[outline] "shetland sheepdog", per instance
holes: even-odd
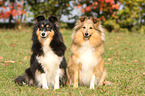
[[[104,80],[105,80],[106,74],[106,72],[104,66],[104,61],[102,55],[104,51],[104,44],[105,38],[104,31],[100,23],[97,18],[93,17],[87,17],[83,16],[85,17],[80,17],[74,28],[74,31],[72,35],[72,43],[71,48],[72,54],[68,64],[68,82],[70,85],[73,81],[73,89],[78,88],[78,84],[82,85],[90,85],[90,89],[94,89],[95,87],[95,85],[102,85]]]
[[[59,89],[60,85],[62,86],[66,84],[67,79],[66,70],[67,64],[64,55],[66,48],[65,44],[64,44],[62,36],[60,32],[59,31],[58,20],[55,16],[51,16],[47,19],[46,20],[44,16],[40,16],[36,17],[36,19],[37,22],[32,33],[32,40],[33,42],[31,50],[32,50],[32,53],[30,61],[30,66],[27,70],[26,68],[24,75],[16,77],[14,80],[14,82],[20,84],[20,85],[27,84],[31,86],[31,85],[35,85],[44,89],[49,89],[49,86],[54,87],[54,89]]]

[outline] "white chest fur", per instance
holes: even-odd
[[[80,79],[82,83],[87,84],[91,83],[90,82],[90,79],[93,72],[93,67],[97,65],[98,61],[97,63],[97,57],[95,55],[95,49],[89,45],[89,41],[87,41],[83,43],[81,48],[77,51],[79,51],[79,56],[78,63],[81,63],[82,65],[82,69],[80,73],[79,74],[79,79]]]
[[[59,66],[63,58],[63,56],[60,57],[56,55],[53,51],[48,45],[49,39],[48,39],[46,40],[45,41],[43,47],[42,46],[44,53],[45,54],[41,56],[37,56],[36,59],[37,59],[39,63],[41,63],[42,68],[43,68],[46,75],[48,85],[52,84],[53,86],[55,82],[54,83],[56,75],[58,74],[60,78],[62,76],[62,72],[60,71],[59,70],[60,70]],[[59,73],[57,72],[59,71]]]

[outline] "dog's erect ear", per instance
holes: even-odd
[[[101,25],[101,21],[97,18],[96,17],[92,17],[92,20],[97,31],[98,29],[99,32],[103,32],[102,29]]]
[[[88,18],[85,16],[81,17],[79,19],[80,22],[83,22]]]
[[[55,16],[51,16],[47,19],[51,22],[54,23],[58,22],[58,20]]]
[[[37,22],[44,20],[45,20],[45,17],[41,15],[42,16],[37,16],[36,18]]]
[[[94,24],[99,23],[99,22],[98,18],[94,17],[92,19]]]

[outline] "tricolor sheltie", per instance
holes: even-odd
[[[106,72],[104,66],[104,61],[102,55],[104,51],[104,45],[105,37],[103,29],[100,23],[97,18],[93,17],[80,17],[74,29],[74,31],[72,35],[72,43],[71,48],[72,54],[68,64],[68,76],[69,80],[68,82],[70,85],[73,81],[73,88],[77,88],[78,86],[78,84],[90,85],[90,89],[94,89],[95,87],[95,85],[102,85],[104,80],[105,80],[106,74]]]
[[[46,20],[44,16],[38,16],[37,18],[36,16],[37,22],[37,23],[34,28],[32,35],[32,39],[33,43],[32,48],[32,54],[30,62],[30,66],[27,70],[26,68],[24,75],[18,77],[14,79],[15,83],[17,83],[21,85],[26,84],[30,85],[35,85],[44,89],[48,89],[50,85],[51,86],[55,88],[53,89],[59,89],[59,85],[65,85],[67,80],[66,70],[67,64],[64,55],[66,48],[65,44],[64,44],[62,36],[60,32],[59,33],[58,19],[54,16],[52,16],[47,19]]]

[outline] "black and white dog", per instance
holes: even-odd
[[[51,86],[55,88],[53,89],[59,89],[60,84],[61,86],[66,85],[67,78],[66,71],[67,64],[65,59],[64,55],[66,48],[65,44],[64,44],[62,36],[60,32],[59,33],[58,20],[55,16],[51,16],[47,19],[46,20],[44,16],[38,16],[37,18],[36,16],[37,22],[37,23],[34,27],[34,29],[32,35],[32,39],[33,43],[32,48],[32,54],[30,62],[30,66],[27,70],[26,68],[24,75],[20,76],[19,76],[14,79],[15,83],[17,83],[21,85],[25,84],[25,83],[31,86],[31,85],[35,85],[44,89],[48,89],[50,85]]]

